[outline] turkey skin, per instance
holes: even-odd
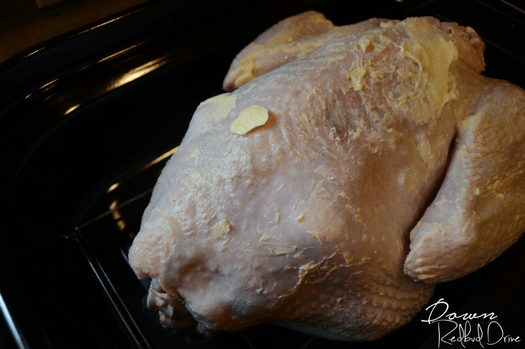
[[[474,30],[428,17],[397,21],[376,19],[337,28],[320,13],[311,11],[286,19],[266,31],[235,58],[223,84],[227,92],[199,104],[183,142],[168,162],[158,180],[129,255],[130,264],[139,278],[152,277],[147,307],[159,313],[162,324],[168,328],[210,335],[223,331],[234,331],[262,323],[275,323],[335,340],[375,340],[409,322],[431,298],[435,283],[455,279],[484,266],[513,244],[525,229],[525,92],[514,84],[482,77],[484,44]]]

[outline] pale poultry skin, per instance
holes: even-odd
[[[513,244],[525,230],[525,92],[514,84],[482,77],[484,44],[474,30],[428,17],[395,21],[375,19],[339,28],[313,10],[287,19],[269,29],[237,56],[224,82],[225,89],[232,91],[206,100],[196,110],[184,140],[159,177],[130,252],[130,264],[139,277],[153,278],[148,304],[151,310],[158,310],[164,326],[180,330],[195,330],[205,335],[238,330],[261,323],[277,323],[337,340],[375,340],[407,323],[430,300],[435,283],[455,279],[484,266]]]

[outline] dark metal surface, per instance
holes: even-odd
[[[310,9],[320,10],[336,24],[342,25],[373,17],[396,18],[428,14],[474,27],[487,43],[487,75],[508,80],[525,88],[525,14],[502,1],[369,1],[359,6],[350,1],[272,1],[256,4],[240,1],[199,1],[185,2],[164,0],[151,2],[45,43],[18,55],[0,65],[0,143],[3,179],[0,183],[0,309],[6,320],[0,324],[0,348],[229,348],[382,348],[398,345],[407,348],[436,348],[438,343],[437,325],[420,322],[429,314],[424,311],[408,325],[376,342],[351,344],[331,342],[269,325],[258,326],[240,332],[223,334],[211,340],[188,339],[176,333],[163,330],[154,314],[144,309],[145,294],[148,284],[137,279],[127,264],[127,253],[153,186],[166,158],[161,157],[180,143],[195,108],[203,99],[221,93],[222,80],[234,56],[262,31],[282,18]],[[507,335],[525,337],[525,321],[521,315],[525,310],[525,240],[521,240],[493,263],[468,277],[438,285],[432,303],[443,297],[457,314],[494,312]],[[503,347],[517,348],[524,343],[500,343]],[[479,343],[468,343],[466,347],[479,347]],[[441,347],[453,347],[441,342]]]

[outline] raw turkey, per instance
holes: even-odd
[[[458,278],[486,265],[514,243],[525,229],[525,91],[507,82],[482,77],[484,44],[474,30],[428,17],[397,20],[372,19],[353,25],[336,27],[320,13],[311,11],[286,19],[266,31],[236,57],[223,85],[229,91],[199,104],[183,142],[161,173],[129,255],[132,268],[140,278],[153,278],[147,306],[159,314],[164,327],[209,335],[222,331],[234,331],[262,323],[273,323],[337,340],[375,340],[407,323],[429,301],[436,283]]]

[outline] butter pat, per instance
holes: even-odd
[[[256,105],[252,105],[242,111],[237,119],[234,120],[229,129],[234,133],[239,135],[243,135],[255,128],[264,125],[268,120],[269,115],[267,109],[261,106]]]

